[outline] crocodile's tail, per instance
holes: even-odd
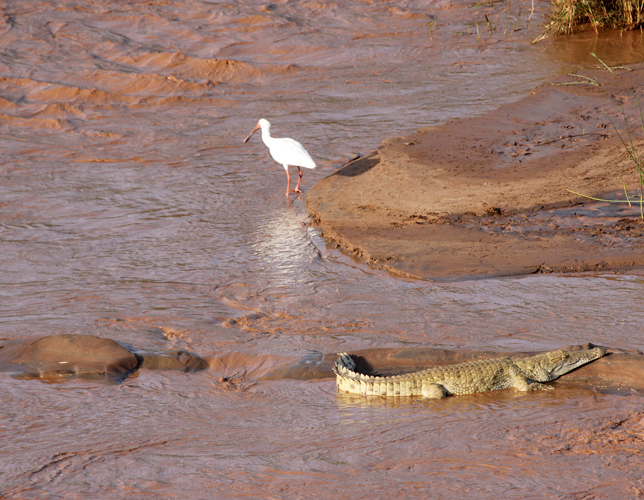
[[[339,390],[355,394],[366,394],[366,384],[363,388],[362,392],[360,380],[366,376],[356,372],[356,363],[348,353],[338,353],[339,357],[333,367],[333,371],[337,374],[337,386]]]
[[[356,365],[354,361],[349,354],[345,353],[338,353],[339,358],[333,366],[333,370],[337,375],[341,376],[347,372],[347,371],[355,373]]]
[[[390,396],[422,396],[422,384],[419,377],[418,380],[405,376],[394,376],[386,377],[365,375],[355,371],[356,367],[355,362],[348,353],[339,353],[339,358],[334,365],[333,369],[337,376],[337,386],[339,390],[354,394]]]
[[[355,394],[368,394],[373,395],[373,381],[372,379],[367,391],[367,380],[376,378],[361,374],[356,372],[356,363],[348,353],[339,353],[339,358],[333,366],[333,370],[337,376],[337,385],[340,390]],[[379,390],[376,394],[380,394]]]

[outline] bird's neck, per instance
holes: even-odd
[[[270,134],[270,128],[266,127],[267,128],[261,128],[262,139],[264,143],[268,146],[270,142],[272,142],[273,139]]]

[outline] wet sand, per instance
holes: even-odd
[[[622,180],[631,196],[637,194],[638,180],[635,165],[627,154],[610,120],[626,140],[622,104],[633,140],[641,152],[644,148],[636,98],[641,97],[644,66],[635,64],[626,69],[583,71],[581,76],[563,75],[535,88],[528,97],[478,117],[455,120],[444,125],[420,129],[415,135],[385,139],[376,152],[351,162],[316,184],[307,195],[308,206],[325,235],[341,247],[372,264],[404,276],[440,279],[501,276],[537,273],[621,270],[644,265],[644,224],[638,208],[622,204],[595,203],[570,191],[594,197],[624,200]]]

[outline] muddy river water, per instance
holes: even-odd
[[[395,278],[356,262],[329,246],[310,223],[304,197],[284,197],[285,176],[256,135],[246,146],[241,142],[261,116],[273,121],[273,135],[294,137],[305,145],[319,167],[304,174],[304,191],[355,156],[376,149],[382,139],[455,118],[476,115],[522,97],[551,77],[595,64],[591,50],[610,65],[644,61],[644,43],[640,32],[597,36],[592,33],[529,44],[540,32],[547,3],[515,2],[472,3],[459,0],[322,2],[316,1],[18,1],[0,3],[0,339],[27,339],[59,333],[84,333],[110,338],[137,350],[183,349],[210,358],[236,352],[230,365],[196,373],[142,371],[118,386],[79,381],[49,384],[0,375],[0,498],[388,498],[394,496],[425,498],[617,498],[643,494],[644,396],[569,389],[524,395],[508,391],[431,402],[398,402],[337,395],[334,379],[259,381],[255,379],[278,361],[363,348],[428,346],[454,349],[541,350],[586,342],[642,350],[643,277],[636,275],[549,275],[443,283]]]

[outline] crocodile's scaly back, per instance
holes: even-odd
[[[500,358],[432,368],[410,374],[382,377],[357,373],[355,363],[349,354],[342,353],[334,366],[334,371],[337,375],[337,385],[339,390],[355,394],[393,396],[422,396],[433,399],[453,395],[462,395],[514,387],[523,391],[550,389],[554,388],[540,383],[550,381],[582,365],[606,355],[606,349],[599,347],[583,351],[570,351],[558,350],[537,356],[515,360],[508,358]]]

